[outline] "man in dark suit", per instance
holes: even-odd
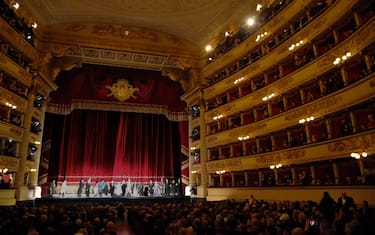
[[[343,192],[341,196],[341,197],[338,198],[337,209],[342,211],[341,212],[344,214],[343,220],[345,223],[350,221],[352,217],[352,213],[350,208],[355,207],[355,204],[353,198],[349,196],[347,196],[346,192]]]
[[[342,209],[348,209],[352,207],[355,207],[355,204],[353,198],[347,195],[346,192],[343,192],[341,196],[341,197],[338,198],[338,201],[337,205],[338,209],[344,208]]]

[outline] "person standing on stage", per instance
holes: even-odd
[[[148,185],[148,192],[149,196],[153,196],[154,188],[154,184],[151,179]]]
[[[93,189],[94,191],[94,197],[98,196],[99,192],[99,183],[100,182],[96,181]]]
[[[124,179],[121,184],[121,193],[122,191],[121,195],[124,196],[125,196],[127,185]]]
[[[86,189],[85,187],[86,197],[88,197],[90,196],[91,180],[91,177],[89,177],[86,183]]]
[[[155,197],[161,197],[161,193],[160,186],[157,181],[156,181],[153,187],[153,192],[152,196]]]
[[[67,189],[67,182],[65,178],[63,182],[63,184],[62,182],[60,193],[62,198],[63,197],[64,197],[66,193]]]
[[[170,187],[171,193],[170,191],[171,196],[176,196],[177,193],[176,188],[176,183],[174,179],[173,178],[171,185],[170,183]]]
[[[55,180],[53,180],[50,185],[50,195],[52,198],[55,193],[56,189],[56,184]]]
[[[114,196],[115,189],[115,185],[114,180],[112,180],[109,188],[109,192],[112,197]]]
[[[82,177],[79,182],[79,184],[77,192],[77,196],[80,197],[81,197],[82,192],[84,184]]]
[[[170,185],[168,179],[166,179],[165,186],[165,196],[170,196]]]
[[[100,198],[104,192],[104,189],[106,184],[103,178],[99,183],[98,187],[99,193]]]
[[[134,186],[133,185],[130,179],[130,177],[128,180],[126,189],[125,194],[126,197],[131,197],[132,195],[132,190]]]

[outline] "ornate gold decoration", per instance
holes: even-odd
[[[129,84],[128,80],[124,79],[120,79],[115,83],[111,85],[113,86],[105,86],[112,92],[106,96],[109,96],[107,97],[113,96],[117,98],[118,100],[122,102],[132,97],[132,98],[136,98],[136,96],[134,94],[135,91],[139,91],[139,88],[135,88],[130,84]]]

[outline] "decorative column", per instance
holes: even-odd
[[[310,166],[310,170],[312,178],[311,184],[315,185],[316,183],[316,177],[315,166],[311,165],[313,166]]]
[[[366,183],[365,167],[364,166],[363,158],[360,158],[358,161],[358,165],[360,170],[361,178],[361,182],[362,184]]]
[[[332,130],[331,126],[330,121],[329,119],[325,119],[325,123],[327,131],[327,138],[330,139],[332,138]]]
[[[27,164],[27,158],[29,145],[30,129],[32,119],[34,99],[35,97],[34,92],[29,92],[28,97],[28,103],[27,108],[25,112],[25,116],[23,126],[24,130],[25,129],[22,143],[21,144],[19,150],[19,155],[20,159],[17,173],[15,179],[15,185],[17,189],[17,200],[23,199],[27,199],[25,195],[23,195],[23,190],[21,191],[22,187],[27,185],[28,182],[24,182],[24,180],[29,178],[25,175],[29,173],[30,169],[28,169],[29,167]]]
[[[262,183],[264,179],[264,177],[263,173],[259,170],[258,172],[259,182],[259,186],[263,186]]]
[[[37,150],[35,153],[34,167],[35,171],[33,171],[30,175],[29,182],[29,186],[37,186],[38,184],[39,167],[40,163],[42,148],[42,144],[41,144],[43,132],[40,132],[38,135],[40,144],[38,145]],[[41,118],[40,123],[44,123],[45,118],[45,114],[46,106],[44,103],[41,109],[41,114],[42,114],[40,118]]]
[[[279,183],[278,171],[276,167],[274,169],[275,185],[278,185]]]
[[[208,150],[206,146],[206,134],[207,136],[206,129],[206,122],[204,112],[202,112],[202,111],[206,109],[201,108],[201,112],[199,119],[200,129],[201,133],[200,134],[200,163],[201,184],[200,186],[201,188],[200,193],[202,194],[197,196],[202,197],[206,198],[208,194],[208,174],[207,170]],[[204,108],[204,100],[200,98],[200,106]],[[203,92],[201,89],[199,92],[199,96],[203,98]]]
[[[292,180],[292,184],[295,185],[297,181],[297,176],[295,167],[292,166],[291,168]]]
[[[341,75],[344,86],[347,86],[349,83],[350,82],[349,79],[347,70],[343,67],[341,68],[340,69],[340,75]]]
[[[336,163],[333,163],[332,165],[334,173],[335,179],[335,184],[339,184],[340,180],[339,170]]]
[[[353,112],[354,111],[350,111],[349,113],[351,124],[352,122],[353,129],[353,133],[357,133],[358,129],[358,125],[357,120]]]

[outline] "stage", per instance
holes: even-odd
[[[139,203],[146,204],[174,202],[188,202],[192,199],[187,196],[183,196],[177,197],[179,196],[151,197],[150,196],[128,197],[115,196],[111,197],[110,195],[99,197],[89,197],[83,196],[79,197],[76,195],[67,195],[64,197],[59,196],[61,195],[57,195],[52,197],[51,196],[42,198],[37,198],[31,202],[36,204],[34,205],[55,204],[83,204],[89,203],[92,204],[106,204],[119,203],[119,202],[127,204]]]

